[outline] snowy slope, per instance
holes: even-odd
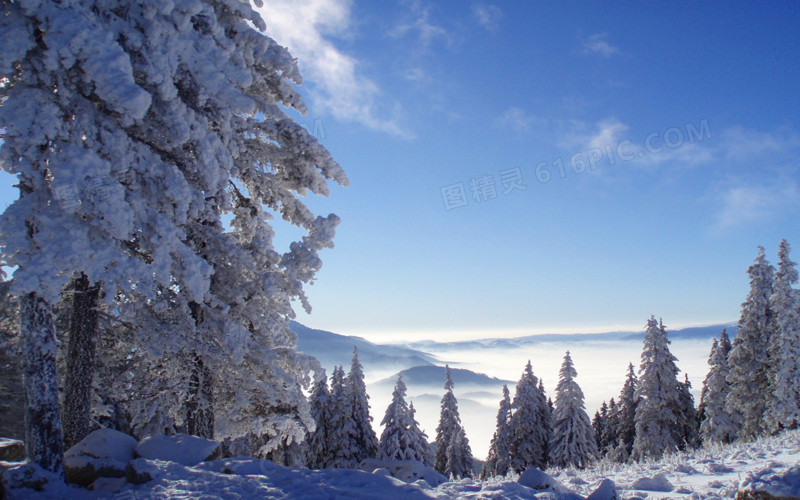
[[[520,484],[516,477],[496,478],[486,481],[465,480],[444,483],[435,488],[422,481],[407,484],[384,474],[350,470],[329,470],[315,471],[277,466],[266,460],[239,458],[205,462],[193,467],[186,467],[173,462],[149,461],[156,478],[140,486],[127,483],[124,478],[103,480],[94,491],[50,483],[40,492],[24,489],[11,491],[10,498],[131,499],[159,498],[166,499],[222,498],[227,499],[313,499],[324,498],[371,499],[473,499],[484,498],[545,499],[558,500],[582,498],[596,490],[604,478],[613,480],[619,498],[733,498],[738,490],[753,488],[786,497],[800,497],[800,431],[792,431],[783,435],[750,443],[713,447],[686,454],[677,454],[659,461],[628,465],[602,463],[587,471],[565,470],[546,471],[557,481],[548,488],[538,489]]]

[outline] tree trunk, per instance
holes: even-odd
[[[187,433],[208,439],[213,439],[214,433],[213,390],[211,371],[205,365],[199,353],[193,352],[191,361],[192,365],[186,404],[187,415],[186,419]],[[202,322],[202,306],[195,302],[190,302],[190,310],[198,330]]]
[[[84,273],[74,281],[73,303],[66,364],[63,423],[65,448],[73,446],[88,434],[90,426],[92,387],[95,359],[95,343],[97,327],[97,306],[99,294],[99,284],[90,286],[89,281]]]
[[[56,340],[51,305],[33,292],[20,298],[20,306],[23,367],[24,383],[27,401],[25,414],[26,432],[26,447],[29,460],[52,472],[63,475],[63,458],[64,444],[59,405],[56,359]]]

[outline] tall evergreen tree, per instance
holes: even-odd
[[[547,411],[547,403],[543,393],[538,389],[538,379],[533,373],[530,361],[529,360],[516,387],[515,396],[512,403],[511,434],[511,453],[510,468],[516,472],[522,472],[529,467],[545,468],[547,464],[548,436],[548,422],[544,421],[543,416]]]
[[[736,336],[733,341],[731,350],[728,356],[728,382],[731,388],[726,401],[728,411],[740,425],[739,438],[753,438],[761,434],[765,429],[763,417],[767,409],[767,403],[771,396],[769,374],[770,369],[769,348],[773,313],[769,301],[772,294],[774,269],[766,260],[763,247],[758,247],[758,254],[753,264],[747,269],[750,280],[750,291],[747,298],[743,304]]]
[[[691,383],[688,379],[688,374],[685,374],[685,380],[678,385],[679,399],[678,411],[680,431],[680,439],[678,444],[680,450],[699,447],[699,423],[697,415],[697,410],[694,404],[694,398],[691,392]]]
[[[798,282],[797,264],[791,260],[789,254],[791,250],[789,243],[784,238],[779,245],[779,263],[774,282],[773,292],[770,297],[770,307],[773,313],[771,344],[772,361],[773,367],[771,381],[772,396],[768,402],[766,420],[768,431],[775,433],[784,428],[792,429],[800,425],[800,361],[800,292],[792,286]]]
[[[324,369],[321,369],[312,385],[310,397],[310,413],[316,424],[315,430],[308,437],[307,467],[314,469],[328,468],[332,465],[332,455],[330,447],[330,439],[333,431],[332,427],[333,417],[332,412],[334,408],[331,394],[328,388],[327,379]]]
[[[414,419],[412,407],[406,403],[405,398],[407,388],[400,374],[394,389],[391,402],[387,408],[385,415],[381,423],[384,427],[380,440],[378,457],[385,460],[415,460],[425,464],[427,452],[426,442]]]
[[[30,380],[28,401],[37,406],[29,422],[32,441],[47,440],[48,456],[37,456],[40,447],[31,446],[33,460],[58,473],[61,434],[56,401],[43,401],[59,392],[43,385],[56,384],[48,353],[53,347],[44,318],[67,282],[82,272],[93,285],[101,280],[108,301],[124,296],[144,307],[166,307],[159,297],[170,289],[180,296],[181,313],[194,300],[211,314],[189,333],[171,330],[158,344],[197,348],[203,362],[218,379],[214,391],[227,397],[215,407],[223,414],[222,433],[270,433],[272,445],[303,437],[308,415],[301,389],[306,373],[288,329],[292,297],[307,305],[302,289],[320,266],[318,251],[330,245],[338,217],[316,217],[299,198],[307,191],[327,195],[327,178],[346,184],[344,173],[315,139],[284,112],[285,107],[306,112],[294,85],[301,82],[296,62],[285,49],[257,31],[267,26],[248,3],[191,0],[181,3],[76,0],[65,3],[3,2],[0,38],[11,41],[0,54],[0,163],[19,180],[21,197],[4,212],[0,225],[4,264],[15,267],[15,294],[31,298],[36,307],[23,307],[36,317],[23,318],[23,336],[38,338],[22,358],[39,364],[24,371],[41,374]],[[267,209],[306,232],[283,256],[274,250]],[[208,433],[207,417],[191,425]],[[229,214],[235,217],[228,232],[222,222]],[[251,402],[247,408],[227,403],[233,400]]]
[[[445,366],[445,393],[441,401],[440,419],[436,431],[436,450],[434,460],[434,469],[446,476],[459,476],[463,469],[461,465],[468,455],[471,460],[471,451],[462,426],[458,408],[457,400],[453,392],[454,385],[450,373],[449,365]]]
[[[449,476],[458,479],[472,477],[473,473],[471,449],[463,427],[459,427],[456,433],[450,441],[447,451],[447,464],[446,469]]]
[[[354,353],[351,362],[351,367],[348,375],[346,388],[351,402],[353,426],[355,431],[352,437],[352,451],[354,460],[358,463],[368,458],[376,458],[378,450],[378,439],[371,425],[372,419],[369,412],[369,397],[367,393],[362,366],[358,358],[357,348],[354,346]]]
[[[481,472],[481,478],[484,479],[495,476],[504,476],[508,474],[511,448],[511,429],[510,425],[512,412],[510,395],[506,384],[503,387],[503,397],[500,402],[496,420],[496,429],[491,440],[489,454]]]
[[[614,398],[611,398],[608,405],[607,416],[606,421],[600,441],[602,448],[601,447],[603,455],[616,447],[618,442],[618,435],[617,435],[619,416],[619,408]]]
[[[606,401],[603,401],[599,410],[597,410],[592,420],[592,425],[598,451],[603,455],[605,452],[603,437],[607,434],[608,416],[608,405]]]
[[[344,371],[341,366],[336,366],[333,371],[331,379],[331,424],[328,441],[330,462],[329,466],[333,468],[356,468],[358,464],[353,451],[352,436],[356,434],[355,424],[352,418],[353,411],[352,400],[347,387]]]
[[[410,436],[409,441],[409,450],[411,459],[416,460],[429,467],[433,465],[433,459],[427,434],[420,428],[418,423],[415,418],[415,410],[413,402],[409,402],[409,432]]]
[[[559,373],[559,382],[556,389],[555,411],[553,417],[554,425],[550,456],[551,464],[558,467],[566,467],[573,466],[579,468],[584,468],[597,457],[597,449],[590,421],[585,409],[583,392],[575,380],[577,373],[568,350]]]
[[[678,450],[678,438],[682,432],[678,412],[680,405],[679,383],[677,379],[678,369],[675,363],[677,359],[671,354],[666,330],[661,321],[657,322],[652,315],[647,324],[641,359],[639,385],[636,395],[641,399],[635,414],[636,432],[632,453],[632,460],[642,460],[650,457],[659,458],[662,454]]]
[[[618,442],[618,446],[623,445],[625,452],[624,456],[618,454],[618,461],[624,461],[631,455],[636,433],[636,428],[635,417],[640,398],[636,394],[638,386],[638,381],[633,364],[629,362],[628,373],[626,379],[620,394],[617,406],[617,427],[616,431]]]
[[[703,443],[715,442],[728,443],[735,439],[737,432],[737,427],[726,407],[726,401],[729,390],[729,386],[726,380],[728,373],[728,355],[731,345],[724,328],[718,341],[714,340],[710,353],[708,362],[710,369],[704,381],[702,401],[703,413],[700,428],[700,436]]]

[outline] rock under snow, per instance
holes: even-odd
[[[39,491],[46,485],[51,482],[59,482],[60,478],[53,474],[43,469],[35,463],[26,463],[28,462],[9,467],[3,474],[2,479],[2,483],[4,494],[10,498],[14,496],[14,490],[27,489]],[[25,496],[20,494],[19,497]]]
[[[79,442],[65,452],[65,458],[80,456],[87,456],[97,458],[110,458],[120,462],[126,463],[134,458],[134,449],[138,443],[136,439],[122,432],[111,429],[99,429],[92,432]]]
[[[7,438],[0,438],[0,461],[12,462],[22,460],[25,454],[25,446],[23,442],[19,440]]]
[[[537,492],[554,492],[560,494],[560,498],[583,498],[573,493],[570,489],[565,487],[555,479],[539,469],[531,467],[524,471],[518,479],[518,483],[524,486],[537,490]]]
[[[669,481],[664,473],[660,473],[650,478],[639,478],[633,483],[632,488],[638,490],[650,491],[667,492],[673,491],[674,487]]]
[[[168,436],[159,434],[143,439],[135,448],[135,452],[138,457],[154,460],[162,460],[174,462],[188,466],[193,466],[205,461],[214,460],[219,457],[221,452],[219,442],[185,434],[179,434]]]
[[[603,479],[591,494],[587,498],[586,500],[617,500],[618,497],[615,485],[613,481],[609,479]]]
[[[384,469],[393,477],[407,483],[413,483],[419,480],[423,480],[430,486],[435,487],[449,480],[443,475],[415,460],[390,460],[366,459],[360,463],[359,469],[368,472],[376,473],[380,469]]]
[[[65,470],[67,482],[84,486],[89,486],[100,478],[120,478],[126,476],[125,468],[128,462],[134,458],[134,448],[137,442],[133,437],[112,429],[100,429],[91,433],[75,445],[65,452]]]
[[[135,484],[142,484],[150,481],[158,477],[159,473],[158,463],[142,458],[138,458],[127,464],[126,471],[126,475],[128,482]]]

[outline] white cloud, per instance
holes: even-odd
[[[409,12],[409,17],[404,21],[399,23],[391,30],[390,35],[397,38],[401,38],[410,34],[416,34],[418,46],[422,49],[428,49],[435,40],[441,39],[448,43],[451,43],[451,37],[447,30],[431,21],[431,8],[429,4],[424,4],[418,0],[413,0],[408,2],[402,2],[408,6]]]
[[[716,219],[715,229],[719,232],[724,232],[738,227],[766,222],[795,212],[800,204],[800,190],[795,182],[791,181],[769,185],[740,185],[729,188],[720,196],[722,205]]]
[[[535,117],[528,114],[522,109],[517,107],[511,107],[504,112],[497,120],[497,123],[500,127],[510,129],[520,133],[528,132],[533,124],[539,120]]]
[[[500,8],[494,5],[490,5],[479,3],[475,3],[472,7],[473,16],[480,25],[489,31],[496,31],[499,27],[503,14]]]
[[[351,26],[351,0],[272,0],[257,9],[264,19],[267,26],[266,33],[282,45],[286,46],[297,60],[305,81],[313,84],[310,95],[315,105],[339,119],[356,121],[374,129],[384,131],[397,136],[406,137],[410,135],[398,123],[394,117],[385,118],[386,110],[379,109],[378,103],[384,99],[377,84],[358,72],[358,60],[340,51],[327,37],[348,33]]]
[[[606,33],[598,33],[590,36],[584,43],[584,52],[590,54],[596,54],[606,58],[609,58],[622,52],[616,47],[610,44],[606,39],[609,35]]]

